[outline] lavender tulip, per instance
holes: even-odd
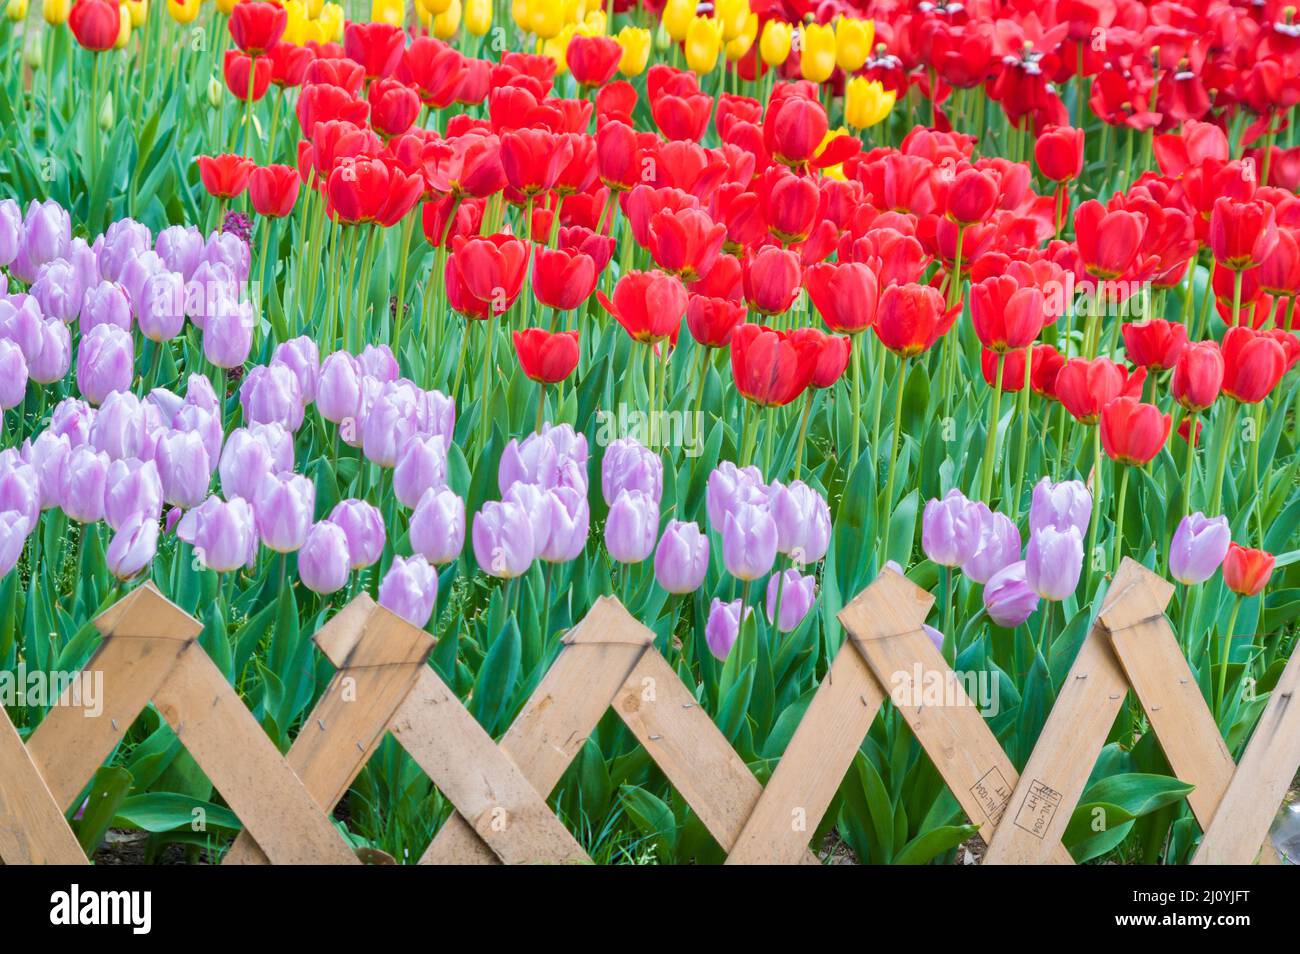
[[[187,511],[176,526],[176,532],[179,538],[194,547],[195,554],[203,565],[217,572],[228,572],[252,565],[256,557],[257,539],[253,508],[247,501],[240,498],[225,502],[213,494],[205,500],[197,508]]]
[[[125,290],[131,305],[132,312],[138,319],[145,312],[148,297],[147,293],[149,286],[157,275],[166,274],[168,270],[160,258],[150,250],[128,260],[119,275],[113,277]]]
[[[588,537],[590,513],[589,505],[585,496],[573,488],[557,487],[545,492],[543,503],[547,510],[548,535],[539,555],[543,561],[551,563],[563,563],[576,559],[584,550]]]
[[[422,628],[428,623],[436,603],[438,579],[437,574],[423,556],[408,557],[396,556],[380,584],[378,592],[379,604],[418,628]]]
[[[251,348],[255,317],[251,302],[241,302],[237,307],[220,311],[209,316],[203,329],[202,342],[204,355],[215,366],[225,369],[242,367],[248,358]],[[254,371],[269,372],[273,368],[260,366]],[[284,367],[285,375],[293,377],[292,371]]]
[[[283,553],[294,552],[302,546],[313,520],[315,505],[315,484],[305,476],[290,473],[268,475],[263,478],[253,503],[257,529],[263,545],[274,552]]]
[[[137,310],[140,330],[145,337],[159,343],[168,341],[180,334],[184,325],[184,282],[180,274],[163,269],[151,276],[141,288],[142,299]]]
[[[8,456],[0,466],[0,511],[15,511],[24,515],[31,526],[35,525],[41,513],[40,480],[35,467],[22,461],[17,452],[8,448]]]
[[[278,344],[272,358],[273,362],[283,364],[290,368],[298,379],[300,392],[305,403],[310,404],[315,402],[321,368],[318,346],[315,341],[305,336],[301,336]]]
[[[383,467],[392,468],[396,464],[398,454],[411,443],[419,432],[420,423],[417,405],[409,394],[388,384],[384,388],[366,415],[363,425],[363,451],[367,459]]]
[[[205,330],[208,322],[214,317],[230,314],[238,309],[241,303],[238,284],[232,271],[222,263],[212,264],[205,261],[199,264],[187,280],[185,291],[185,314],[200,330]]]
[[[134,348],[130,334],[113,325],[104,324],[97,326],[82,337],[78,346],[76,379],[81,395],[92,404],[99,406],[111,392],[128,390],[134,374]]]
[[[50,320],[41,323],[38,331],[41,341],[39,354],[28,358],[28,368],[31,379],[39,384],[54,384],[61,381],[67,374],[71,361],[71,341],[68,327],[58,320]]]
[[[110,281],[117,281],[132,261],[153,250],[153,239],[149,228],[131,218],[124,218],[109,225],[101,242],[97,243],[97,262],[101,274]]]
[[[283,365],[254,366],[249,372],[240,387],[240,401],[245,420],[251,423],[280,423],[292,432],[296,432],[302,423],[304,415],[304,405],[302,401],[297,379],[289,368]]]
[[[559,453],[554,444],[537,434],[533,434],[521,442],[512,438],[504,448],[498,468],[498,486],[503,495],[517,482],[533,484],[546,490],[558,484],[559,464]]]
[[[1026,580],[1026,565],[1024,561],[1016,561],[996,572],[985,585],[983,599],[986,612],[996,625],[1006,628],[1014,628],[1025,622],[1038,606],[1039,598]]]
[[[95,415],[89,433],[90,442],[96,449],[105,452],[113,460],[142,457],[148,422],[147,414],[140,400],[131,391],[114,391],[108,395]]]
[[[316,403],[317,409],[323,419],[338,424],[350,419],[356,419],[360,411],[361,401],[361,367],[353,356],[340,350],[329,355],[322,364],[317,384]]]
[[[775,522],[765,507],[742,503],[726,514],[723,529],[723,562],[729,573],[741,580],[750,581],[760,578],[772,569],[777,550],[777,531]]]
[[[516,503],[490,501],[473,518],[471,535],[475,558],[481,568],[493,576],[507,579],[523,575],[531,566],[536,549],[532,536],[532,525],[526,512]]]
[[[57,434],[66,434],[72,446],[89,442],[94,420],[97,411],[84,401],[70,397],[64,399],[57,404],[52,412],[48,429]]]
[[[72,448],[67,435],[57,435],[47,430],[37,436],[35,440],[29,440],[24,443],[22,458],[35,469],[39,484],[41,509],[45,510],[59,505],[63,471]]]
[[[184,404],[197,406],[212,412],[218,412],[222,410],[221,404],[209,379],[204,374],[192,373],[187,380]]]
[[[383,384],[394,382],[400,377],[400,369],[398,363],[391,350],[387,345],[367,345],[358,358],[363,373],[378,379]]]
[[[937,629],[927,624],[922,623],[922,629],[938,651],[942,653],[945,639],[944,634]]]
[[[329,519],[343,529],[348,541],[351,569],[360,569],[376,562],[382,554],[386,536],[383,518],[378,508],[362,500],[350,498],[338,502],[330,513]]]
[[[71,266],[77,286],[81,293],[80,307],[84,307],[84,293],[99,284],[102,280],[95,251],[81,238],[77,236],[70,244],[65,259]]]
[[[572,425],[566,423],[557,425],[546,423],[540,433],[535,436],[552,445],[560,458],[567,458],[580,465],[585,472],[589,457],[588,443],[585,435],[576,431]]]
[[[19,511],[0,511],[0,578],[6,576],[16,565],[32,529],[26,517]]]
[[[787,486],[773,481],[769,494],[769,508],[777,527],[778,539],[777,549],[799,565],[814,563],[824,558],[829,545],[831,524],[829,507],[822,495],[801,481],[796,480]]]
[[[207,453],[211,472],[220,458],[224,434],[220,414],[215,411],[210,411],[196,405],[183,404],[173,418],[172,425],[175,430],[198,434],[202,440]],[[155,406],[146,404],[146,411],[150,410]]]
[[[1202,512],[1194,512],[1184,517],[1180,522],[1171,540],[1168,563],[1170,575],[1185,585],[1195,585],[1208,580],[1223,562],[1231,541],[1231,532],[1226,516],[1207,518]]]
[[[70,452],[61,476],[59,506],[70,519],[84,523],[92,523],[103,519],[105,491],[108,469],[111,462],[107,456],[86,445],[81,445]]]
[[[412,549],[424,556],[431,564],[440,565],[453,561],[458,557],[464,545],[465,527],[465,502],[447,487],[427,489],[415,507],[410,520],[409,539]]]
[[[19,346],[29,364],[39,358],[44,341],[42,330],[46,321],[36,300],[30,296],[21,294],[7,298],[0,297],[0,337],[7,338]]]
[[[1083,539],[1077,527],[1071,526],[1061,530],[1051,526],[1045,526],[1031,533],[1025,556],[1025,577],[1030,588],[1045,601],[1060,601],[1074,593],[1080,577],[1083,561]]]
[[[394,495],[405,507],[414,508],[428,490],[445,487],[447,479],[446,452],[441,438],[415,436],[399,453],[393,476]]]
[[[134,513],[115,532],[106,551],[106,561],[108,568],[117,578],[125,580],[135,576],[147,567],[155,556],[159,534],[158,516],[144,513]]]
[[[187,509],[198,505],[207,495],[211,472],[210,460],[202,438],[195,432],[171,431],[160,437],[155,454],[155,458],[163,488],[164,499],[167,503]]]
[[[659,517],[659,501],[639,489],[625,489],[620,491],[609,511],[605,527],[605,545],[611,557],[621,563],[638,563],[650,556],[654,548],[658,533]]]
[[[118,284],[105,281],[91,287],[84,295],[79,320],[81,330],[83,334],[102,324],[115,325],[125,331],[130,332],[132,319],[130,305],[125,292]]]
[[[0,200],[0,268],[6,268],[12,263],[17,254],[22,231],[22,216],[20,208],[14,200],[10,199]]]
[[[19,345],[5,338],[0,338],[0,410],[7,411],[18,406],[25,398],[28,381],[28,369],[26,360]]]
[[[658,455],[631,438],[621,438],[614,441],[606,448],[602,462],[602,493],[607,505],[612,506],[623,490],[638,490],[657,503],[662,496],[663,482],[663,468],[661,459]]]
[[[1021,548],[1021,539],[1019,531],[1013,522],[1003,514],[993,512],[980,501],[974,505],[979,510],[981,525],[979,543],[973,555],[961,564],[962,572],[975,582],[986,583],[998,571],[1019,559]]]
[[[725,603],[715,597],[711,603],[705,630],[706,643],[711,653],[719,660],[725,661],[738,637],[743,618],[748,618],[752,610],[744,605],[740,599]]]
[[[215,265],[219,263],[226,265],[234,276],[236,282],[242,283],[247,281],[250,273],[250,250],[243,238],[231,232],[212,232],[205,245],[203,255],[206,262]]]
[[[335,592],[346,585],[350,571],[350,559],[347,537],[341,527],[330,521],[326,520],[315,523],[308,531],[302,547],[298,552],[297,561],[298,571],[304,585],[313,592],[324,595]]]
[[[770,494],[758,469],[752,466],[740,468],[730,461],[722,461],[709,476],[706,495],[706,509],[710,526],[717,532],[724,527],[726,514],[736,509],[740,504],[765,505]]]
[[[660,586],[669,593],[683,594],[695,591],[703,582],[709,566],[709,540],[696,523],[672,520],[667,525],[656,549],[654,563],[655,577]]]
[[[503,496],[503,501],[518,505],[528,516],[530,522],[534,546],[533,559],[539,558],[551,535],[551,509],[546,497],[547,491],[535,485],[516,482]]]
[[[1086,536],[1091,516],[1092,496],[1082,482],[1075,480],[1053,483],[1045,476],[1033,488],[1029,519],[1031,533],[1048,526],[1061,530],[1071,527],[1077,529],[1081,538]]]
[[[84,290],[80,285],[80,280],[70,262],[65,259],[56,259],[41,266],[36,280],[29,292],[36,299],[45,317],[68,323],[77,319],[81,309]]]
[[[9,267],[12,275],[21,281],[30,284],[35,281],[41,265],[58,258],[66,257],[71,240],[71,222],[69,214],[53,198],[40,203],[33,200],[28,206],[16,255]]]
[[[204,241],[201,233],[197,228],[177,225],[163,229],[158,235],[155,250],[169,270],[181,273],[185,280],[189,281],[202,260]]]
[[[801,575],[797,570],[789,569],[780,574],[773,575],[769,580],[766,593],[766,608],[769,621],[775,623],[780,632],[791,633],[800,626],[812,608],[816,597],[816,578],[812,575]]]
[[[941,499],[937,498],[929,500],[924,509],[922,527],[922,547],[928,558],[937,565],[954,567],[968,562],[974,555],[981,541],[982,519],[980,510],[958,490],[953,489]]]
[[[160,475],[154,460],[115,460],[108,467],[104,496],[105,520],[115,530],[119,530],[127,524],[134,515],[141,514],[148,516],[156,525],[161,515],[163,500],[163,490]]]

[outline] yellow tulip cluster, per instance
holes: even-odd
[[[287,0],[283,5],[287,14],[287,22],[283,40],[301,47],[309,42],[321,43],[342,41],[345,15],[340,5],[319,0]],[[224,0],[216,0],[220,4]]]
[[[721,55],[732,61],[740,60],[748,53],[758,36],[758,17],[751,9],[748,0],[715,0],[712,16],[697,15],[697,3],[693,0],[667,0],[661,19],[661,28],[669,41],[683,43],[687,66],[696,73],[707,74],[715,68]]]
[[[566,51],[572,37],[606,35],[608,28],[603,3],[598,0],[512,0],[511,17],[519,29],[536,37],[540,42],[540,52],[550,57],[555,63],[559,75],[567,72]],[[626,75],[634,75],[643,70],[648,59],[648,32],[625,26],[620,36],[614,37],[624,49],[623,67]],[[646,50],[642,64],[637,72],[627,72],[635,66],[642,47]],[[647,40],[643,45],[638,36],[646,32]]]
[[[444,40],[450,39],[463,24],[467,33],[476,36],[483,36],[492,28],[493,6],[490,0],[416,0],[416,9],[421,25],[431,29],[435,36]],[[396,16],[400,25],[404,9],[403,0],[375,0],[373,19],[377,21],[392,22],[391,17]],[[381,9],[390,10],[389,15],[381,15]]]
[[[766,66],[775,67],[784,64],[793,51],[798,53],[802,78],[818,83],[827,81],[837,67],[850,74],[861,68],[869,57],[874,39],[874,21],[839,16],[832,24],[812,23],[799,27],[777,20],[767,21],[759,39],[759,54]]]

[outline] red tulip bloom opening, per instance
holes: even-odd
[[[120,13],[118,4],[100,0],[76,0],[68,16],[68,25],[79,45],[92,52],[100,52],[112,49],[118,37],[120,29]]]
[[[888,286],[880,296],[874,330],[885,347],[901,357],[913,357],[929,349],[951,328],[960,312],[960,308],[947,309],[942,294],[931,286],[914,284]]]
[[[231,11],[228,22],[230,34],[239,49],[256,58],[268,53],[281,38],[287,25],[287,11],[278,3],[265,2],[261,0],[239,0]]]
[[[612,315],[634,340],[647,344],[654,344],[667,339],[675,343],[687,305],[687,291],[678,278],[663,273],[630,271],[621,278],[615,287],[612,301],[601,292],[597,292],[597,298],[605,309]]]
[[[219,199],[228,200],[241,195],[247,188],[250,176],[255,166],[252,161],[242,156],[227,154],[213,157],[200,156],[196,159],[204,188],[213,196]]]
[[[805,338],[800,339],[789,333],[754,324],[744,324],[734,332],[730,345],[732,370],[737,390],[746,398],[762,406],[774,407],[787,405],[799,397],[810,384],[821,356],[821,350],[818,344]]]
[[[1229,590],[1243,597],[1255,596],[1262,592],[1270,579],[1276,560],[1274,556],[1262,550],[1247,548],[1235,543],[1230,543],[1222,567],[1224,581]]]
[[[579,356],[579,332],[575,330],[565,332],[551,333],[539,328],[531,328],[521,331],[513,331],[513,341],[522,371],[532,380],[544,384],[553,384],[564,380],[576,369]]]
[[[1109,403],[1102,409],[1100,417],[1101,443],[1107,455],[1120,463],[1142,466],[1153,459],[1167,441],[1172,425],[1171,417],[1153,405],[1141,403],[1133,397],[1119,397]]]

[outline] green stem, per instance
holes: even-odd
[[[907,366],[907,358],[900,358],[900,372],[896,385],[895,413],[893,424],[893,433],[884,501],[883,525],[884,529],[884,542],[883,551],[887,557],[889,550],[889,528],[893,502],[893,490],[895,483],[898,450],[900,442],[901,423]]]
[[[991,399],[988,431],[986,437],[980,498],[985,504],[989,503],[992,486],[994,457],[996,450],[996,436],[1005,364],[1005,354],[999,353],[997,357],[995,383]]]
[[[1227,669],[1230,659],[1232,635],[1240,608],[1242,600],[1239,596],[1234,602],[1227,626],[1226,631],[1221,634],[1220,662],[1215,699],[1215,709],[1220,719],[1225,715],[1226,701],[1226,687]]]
[[[1118,502],[1115,522],[1114,569],[1118,570],[1123,552],[1123,530],[1128,482],[1131,468],[1122,464],[1123,469],[1120,479]]]

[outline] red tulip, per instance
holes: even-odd
[[[654,122],[667,139],[699,141],[708,125],[714,102],[712,97],[701,91],[693,75],[657,65],[647,73],[647,92]]]
[[[1278,227],[1277,232],[1277,243],[1261,263],[1258,276],[1259,285],[1266,292],[1275,296],[1293,296],[1300,293],[1300,229]]]
[[[769,105],[767,116],[763,123],[764,142],[772,157],[783,164],[796,168],[802,168],[813,158],[825,139],[828,129],[828,120],[825,110],[818,101],[799,96],[773,97]]]
[[[1235,543],[1230,543],[1222,567],[1224,582],[1231,591],[1245,597],[1258,595],[1267,585],[1275,564],[1275,557],[1265,551],[1243,547]]]
[[[319,84],[336,86],[346,90],[350,96],[355,96],[360,91],[365,78],[365,72],[360,64],[348,58],[330,58],[318,57],[308,66],[304,82],[310,85]]]
[[[423,233],[432,247],[441,247],[445,242],[450,246],[457,236],[468,238],[478,234],[482,219],[482,204],[474,200],[463,200],[453,195],[423,203],[421,212]]]
[[[1268,257],[1278,242],[1274,207],[1262,201],[1237,201],[1227,197],[1220,197],[1214,203],[1209,225],[1209,243],[1218,264],[1233,271],[1242,271],[1257,266]]]
[[[271,82],[280,88],[301,86],[305,80],[307,71],[316,58],[310,49],[281,41],[272,46],[267,55],[272,67]]]
[[[287,12],[280,4],[255,0],[240,0],[231,11],[228,22],[230,34],[239,49],[252,56],[256,57],[264,55],[281,39],[287,24]]]
[[[1042,328],[1046,312],[1045,298],[1041,290],[1032,286],[1021,287],[1015,278],[1008,274],[984,279],[972,286],[970,303],[973,327],[983,346],[995,352],[1005,352],[1024,347],[1036,339]]]
[[[764,178],[759,188],[758,196],[769,232],[785,245],[796,244],[806,240],[819,220],[821,195],[813,179],[795,174],[780,167],[774,167]]]
[[[615,287],[612,301],[601,292],[597,292],[597,298],[605,309],[613,316],[634,340],[648,344],[653,344],[669,338],[675,343],[683,315],[687,308],[687,291],[677,277],[659,272],[629,271],[622,276]]]
[[[570,158],[561,166],[553,184],[556,195],[568,197],[586,193],[595,183],[597,176],[596,154],[597,150],[595,137],[579,133],[564,133],[561,138],[566,142],[570,150]],[[566,207],[577,208],[576,203],[566,203]]]
[[[819,389],[829,388],[839,380],[847,367],[850,358],[851,338],[826,334],[818,329],[810,327],[802,327],[791,331],[790,336],[797,346],[807,342],[812,344],[817,350],[818,358],[810,382],[811,387]]]
[[[534,196],[551,188],[562,170],[572,158],[574,148],[568,140],[544,129],[530,128],[506,132],[501,137],[501,161],[508,183],[526,196]]]
[[[617,71],[622,55],[622,48],[616,40],[605,36],[577,36],[571,39],[565,51],[565,61],[575,80],[583,86],[597,87],[609,82]]]
[[[243,193],[248,184],[249,177],[255,165],[251,160],[245,157],[231,154],[224,154],[216,157],[202,156],[197,157],[201,180],[206,190],[216,198],[228,200],[236,197]]]
[[[1039,344],[1034,347],[1030,366],[1030,384],[1032,392],[1051,398],[1055,398],[1054,389],[1055,378],[1065,360],[1051,345]],[[1024,386],[1024,363],[1027,349],[1021,348],[1002,353],[1003,369],[1002,391],[1012,393],[1020,392]],[[987,348],[981,348],[981,370],[987,385],[993,388],[996,384],[997,362],[1000,354]]]
[[[579,359],[578,330],[551,333],[539,328],[531,328],[521,331],[513,331],[513,342],[523,373],[532,380],[544,384],[558,383],[568,377],[576,368]]]
[[[293,209],[299,192],[300,184],[296,169],[286,165],[275,164],[252,169],[248,181],[249,200],[253,208],[259,215],[276,218],[286,217]]]
[[[1228,329],[1221,344],[1224,367],[1223,392],[1241,403],[1259,403],[1270,393],[1286,372],[1287,356],[1281,344],[1267,334],[1241,326]]]
[[[1170,433],[1172,423],[1170,415],[1162,412],[1154,405],[1141,403],[1133,397],[1119,397],[1104,406],[1100,416],[1100,435],[1103,448],[1109,457],[1121,463],[1141,466],[1152,460],[1164,445]]]
[[[540,303],[560,311],[573,310],[586,301],[595,289],[598,273],[595,263],[589,255],[563,248],[550,249],[539,246],[533,268],[533,292]]]
[[[998,181],[990,174],[975,168],[969,168],[957,173],[947,188],[945,212],[948,218],[962,226],[972,225],[986,220],[996,205],[999,193]]]
[[[1141,322],[1128,322],[1120,325],[1128,360],[1136,366],[1167,370],[1174,367],[1187,344],[1187,331],[1184,325],[1161,319],[1151,319]]]
[[[438,39],[427,36],[419,36],[403,51],[396,74],[399,78],[413,86],[423,104],[432,108],[441,109],[455,102],[458,90],[467,73],[466,59],[461,53]]]
[[[776,315],[786,313],[799,295],[801,281],[801,267],[799,255],[795,252],[774,246],[764,246],[756,253],[751,253],[746,257],[742,272],[744,295],[751,308],[763,315]]]
[[[378,138],[371,130],[361,128],[347,121],[327,121],[315,123],[311,138],[310,157],[315,170],[317,182],[323,184],[339,164],[378,153],[383,148]]]
[[[369,105],[363,101],[358,101],[344,88],[326,84],[309,84],[301,90],[296,107],[296,114],[304,136],[312,137],[318,123],[340,121],[360,126],[366,123],[369,115]]]
[[[1147,371],[1142,367],[1132,374],[1108,358],[1100,357],[1089,361],[1082,358],[1068,359],[1058,372],[1054,385],[1057,398],[1071,415],[1084,424],[1096,423],[1104,406],[1122,396],[1140,398]]]
[[[420,111],[421,101],[417,93],[396,79],[387,78],[374,80],[369,87],[367,97],[370,107],[370,122],[376,132],[387,138],[398,136],[410,129]]]
[[[490,305],[492,312],[499,315],[505,313],[519,296],[526,275],[529,251],[524,242],[509,234],[499,233],[493,235],[460,239],[453,243],[454,250],[451,256],[466,291],[475,298]]]
[[[1075,212],[1076,243],[1086,271],[1095,277],[1103,279],[1117,279],[1126,272],[1137,254],[1146,228],[1146,219],[1142,214],[1123,210],[1109,211],[1099,201],[1091,200],[1081,204]]]
[[[1192,416],[1184,416],[1180,422],[1176,430],[1177,435],[1186,443],[1190,439],[1194,448],[1199,445],[1203,425],[1200,419],[1196,421],[1195,433],[1193,435],[1191,429]]]
[[[823,262],[812,265],[804,272],[804,281],[810,297],[826,325],[833,331],[850,334],[857,334],[869,328],[875,319],[879,295],[877,276],[866,264],[842,261],[836,264]]]
[[[1049,125],[1043,129],[1036,141],[1034,149],[1035,160],[1041,173],[1048,179],[1055,182],[1067,182],[1078,178],[1082,170],[1084,155],[1084,130],[1070,127]]]
[[[335,166],[326,183],[327,211],[331,218],[348,225],[375,223],[387,227],[392,226],[411,210],[423,195],[423,181],[419,176],[409,175],[392,159],[362,157]]]
[[[1300,341],[1295,334],[1281,328],[1274,328],[1264,333],[1282,346],[1284,357],[1284,375],[1300,362]]]
[[[367,77],[373,79],[391,76],[395,72],[403,53],[405,34],[401,28],[380,22],[368,23],[347,22],[344,33],[344,47],[347,57],[361,65]]]
[[[1040,344],[1034,347],[1031,368],[1031,387],[1035,393],[1056,400],[1056,381],[1061,369],[1065,365],[1066,358],[1052,346]]]
[[[820,358],[820,349],[807,339],[797,340],[789,333],[754,324],[743,324],[733,334],[730,344],[732,370],[737,390],[746,398],[763,406],[784,406],[799,397],[811,382]]]
[[[611,120],[600,127],[597,133],[597,168],[600,179],[609,188],[616,191],[626,191],[643,182],[645,172],[639,160],[638,135],[630,124],[615,120]]]
[[[678,275],[686,282],[693,282],[712,268],[721,252],[726,235],[725,225],[714,223],[708,214],[697,209],[663,209],[651,217],[648,234],[648,248],[655,263],[665,270]]]
[[[1198,412],[1208,409],[1216,400],[1222,387],[1224,378],[1224,360],[1218,345],[1213,340],[1189,344],[1183,349],[1175,363],[1171,383],[1171,391],[1176,401],[1190,412]]]
[[[929,349],[951,328],[961,309],[947,310],[942,294],[932,286],[916,284],[888,286],[880,295],[874,330],[884,346],[901,357],[912,357]]]
[[[93,52],[100,52],[112,49],[118,37],[121,24],[118,3],[111,3],[106,0],[76,0],[68,16],[68,24],[79,45]],[[52,68],[52,64],[47,64],[47,68]]]
[[[728,299],[692,294],[689,298],[686,316],[687,327],[693,338],[702,345],[712,348],[720,348],[728,345],[735,330],[745,322],[747,314],[744,306]]]
[[[623,80],[604,83],[596,94],[596,111],[598,128],[609,121],[619,121],[633,127],[632,115],[638,100],[638,93],[631,84]]]
[[[240,101],[247,102],[250,97],[250,84],[252,102],[260,101],[265,95],[272,79],[273,67],[270,57],[260,57],[254,58],[237,50],[227,49],[223,59],[223,76],[228,90]]]

